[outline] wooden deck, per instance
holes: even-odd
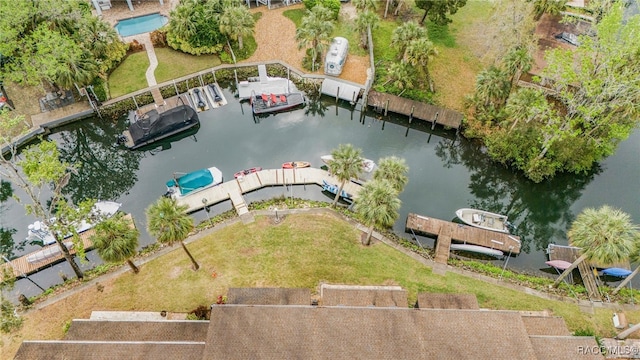
[[[384,110],[386,115],[387,111],[409,116],[409,122],[414,118],[430,122],[434,124],[439,124],[443,126],[455,129],[459,129],[462,123],[463,114],[452,110],[430,105],[425,103],[388,94],[377,92],[373,90],[369,92],[367,99],[367,105]]]
[[[468,244],[478,245],[503,251],[505,253],[519,254],[521,250],[520,238],[516,236],[482,229],[470,226],[410,213],[407,218],[406,225],[406,230],[413,230],[414,232],[437,237],[435,262],[446,264],[449,257],[449,248],[452,241],[462,242]]]
[[[187,205],[187,213],[189,213],[217,203],[231,199],[235,209],[240,217],[249,211],[242,195],[249,192],[268,186],[300,185],[307,184],[316,184],[321,186],[323,178],[331,183],[339,185],[339,180],[324,170],[317,168],[309,168],[287,169],[265,169],[242,177],[238,179],[233,179],[213,187],[196,192],[192,192],[177,200],[178,205]],[[355,198],[359,191],[361,186],[351,182],[345,184],[344,190]]]
[[[64,260],[64,255],[61,253],[58,255],[39,262],[31,262],[27,261],[27,258],[34,253],[27,254],[10,261],[10,263],[3,263],[0,267],[0,279],[6,268],[16,277],[22,276],[24,274],[28,275],[36,272],[47,266],[57,263]],[[95,229],[90,229],[79,234],[79,236],[83,244],[85,251],[89,250],[94,246],[90,239],[93,234],[95,234]],[[133,219],[131,214],[127,214],[124,218],[130,221],[132,226],[135,226]],[[38,250],[39,251],[59,246],[55,243],[50,245],[45,246]],[[75,254],[77,250],[75,248],[71,248],[69,253]]]

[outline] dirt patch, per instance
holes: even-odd
[[[173,279],[175,279],[179,277],[181,273],[185,270],[182,268],[177,266],[172,268],[168,275],[168,278]]]
[[[310,73],[302,68],[302,61],[305,55],[305,49],[298,49],[298,44],[295,38],[296,28],[294,23],[283,15],[283,11],[294,9],[300,9],[304,7],[301,3],[297,5],[285,7],[277,9],[268,10],[263,7],[252,9],[251,12],[261,12],[262,16],[256,23],[254,36],[257,44],[257,48],[254,54],[249,58],[240,63],[261,62],[279,60],[304,73]],[[361,84],[365,83],[367,76],[367,69],[369,66],[369,58],[366,56],[361,56],[349,55],[348,59],[342,73],[338,78]],[[323,74],[323,70],[321,69],[313,73],[319,75]]]

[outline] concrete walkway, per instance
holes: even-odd
[[[149,86],[153,86],[157,85],[157,83],[154,72],[158,65],[158,61],[156,56],[154,47],[151,41],[150,34],[148,33],[139,35],[138,41],[145,47],[150,64],[146,72],[146,78]]]

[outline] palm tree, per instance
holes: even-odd
[[[492,66],[487,69],[479,73],[476,79],[475,96],[485,106],[492,104],[498,108],[505,102],[509,94],[510,86],[507,76],[502,70],[494,66]]]
[[[368,40],[367,29],[370,27],[372,31],[378,27],[380,19],[378,15],[374,12],[369,10],[364,10],[366,11],[359,12],[357,17],[355,21],[356,29],[360,35],[360,46],[366,49],[368,48]]]
[[[150,206],[146,209],[147,223],[147,229],[151,235],[155,236],[160,243],[170,245],[179,242],[193,264],[193,269],[198,271],[199,265],[189,251],[183,241],[187,237],[194,227],[193,219],[185,213],[187,206],[178,206],[175,200],[170,198],[162,197],[155,203]]]
[[[548,103],[543,92],[539,90],[530,88],[521,88],[516,92],[509,96],[505,109],[506,114],[509,121],[513,121],[509,129],[509,133],[515,128],[520,121],[524,121],[526,123],[541,118],[548,111]]]
[[[90,84],[98,74],[98,66],[95,60],[88,51],[84,51],[80,58],[67,58],[65,62],[64,66],[60,67],[55,79],[55,84],[64,89],[72,89],[75,83],[82,87]]]
[[[412,40],[418,39],[427,36],[426,30],[420,26],[414,21],[410,21],[405,23],[394,30],[391,41],[391,46],[399,51],[398,58],[400,59],[404,59],[406,49]]]
[[[534,20],[538,21],[544,13],[548,13],[554,15],[558,14],[565,9],[568,0],[534,0]]]
[[[378,1],[376,0],[353,0],[352,3],[353,5],[357,10],[362,12],[367,11],[373,11],[377,10],[377,5]]]
[[[307,16],[303,17],[300,27],[296,30],[296,34],[295,38],[298,43],[298,48],[301,49],[305,47],[310,48],[311,52],[312,70],[315,70],[315,65],[317,61],[318,54],[324,52],[324,50],[329,43],[331,34],[334,26],[331,20],[331,11],[322,6],[318,5],[311,10]]]
[[[197,24],[193,20],[196,15],[194,1],[190,4],[183,2],[171,11],[169,24],[168,28],[168,32],[173,34],[175,37],[186,41],[196,35],[197,31]]]
[[[433,57],[438,54],[437,50],[432,42],[425,37],[412,40],[406,48],[404,60],[419,70],[426,79],[433,93],[433,88],[428,68],[429,62]]]
[[[392,184],[386,180],[374,180],[367,181],[361,189],[355,201],[355,211],[369,228],[368,232],[363,244],[369,246],[372,233],[375,226],[384,227],[392,226],[399,215],[398,212],[402,202],[397,198],[397,193]]]
[[[329,162],[328,166],[330,173],[337,177],[340,182],[340,186],[338,191],[331,206],[335,207],[341,193],[346,182],[353,178],[358,178],[362,171],[363,160],[362,155],[362,150],[355,148],[350,144],[340,144],[337,148],[332,151],[333,161]]]
[[[510,50],[505,56],[503,62],[505,70],[511,76],[510,81],[512,90],[516,85],[520,78],[522,74],[528,72],[531,68],[533,63],[533,59],[525,47],[517,47]]]
[[[135,274],[140,273],[138,268],[131,259],[136,253],[138,245],[139,232],[128,219],[127,220],[121,212],[114,216],[101,222],[95,226],[95,234],[91,236],[91,240],[96,248],[98,253],[102,259],[108,262],[115,263],[126,261]]]
[[[380,159],[377,168],[374,172],[373,177],[374,180],[387,180],[396,191],[398,193],[402,192],[409,180],[407,175],[409,168],[406,163],[405,159],[399,158],[395,156],[391,156]]]
[[[639,239],[638,226],[632,223],[629,215],[620,210],[605,205],[598,209],[590,208],[584,209],[577,217],[568,233],[571,245],[582,248],[582,255],[572,263],[570,267],[566,269],[554,283],[552,287],[557,287],[562,280],[582,262],[586,260],[609,264],[618,262],[628,259],[632,253]]]
[[[248,10],[246,6],[234,6],[225,9],[223,13],[220,17],[220,32],[232,38],[237,38],[239,49],[243,49],[243,37],[252,35],[253,33],[255,22],[252,15]]]
[[[415,71],[408,65],[402,62],[393,62],[389,67],[387,75],[387,80],[385,84],[389,82],[394,86],[402,90],[399,95],[400,95],[408,88],[413,88],[414,84],[413,82],[415,79]]]

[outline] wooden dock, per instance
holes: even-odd
[[[317,168],[307,167],[309,168],[285,169],[267,169],[252,173],[241,178],[231,180],[210,188],[188,194],[182,197],[177,200],[178,205],[187,205],[187,213],[189,213],[230,199],[239,216],[248,213],[248,209],[246,204],[242,195],[267,186],[278,186],[312,184],[322,185],[322,179],[326,180],[331,183],[338,185],[340,184],[339,180],[324,170]],[[345,185],[344,190],[355,198],[359,191],[361,186],[348,181]]]
[[[381,93],[371,90],[367,98],[367,105],[374,107],[380,110],[384,110],[385,114],[389,111],[400,114],[405,115],[409,117],[409,124],[414,118],[430,122],[435,125],[437,124],[454,129],[459,129],[462,123],[463,115],[456,111],[397,96],[389,94]]]
[[[64,260],[64,256],[61,251],[60,254],[56,256],[50,257],[44,260],[36,262],[30,262],[26,259],[31,255],[37,252],[51,248],[54,248],[60,246],[56,243],[42,247],[42,248],[37,251],[12,260],[8,263],[3,263],[0,267],[0,279],[8,268],[8,273],[16,277],[19,277],[26,274],[27,275],[37,272],[43,268],[54,264]],[[95,229],[92,228],[79,234],[80,240],[82,241],[85,251],[87,251],[93,248],[93,244],[90,239],[95,233]],[[132,226],[135,226],[131,213],[124,216],[125,218],[131,222]],[[69,249],[71,254],[74,254],[78,251],[74,248]]]
[[[490,231],[466,225],[411,213],[407,216],[406,227],[406,231],[413,230],[414,232],[437,237],[435,262],[446,264],[449,257],[450,245],[453,241],[482,246],[503,251],[505,253],[519,254],[521,250],[520,238],[516,236],[498,232]]]

